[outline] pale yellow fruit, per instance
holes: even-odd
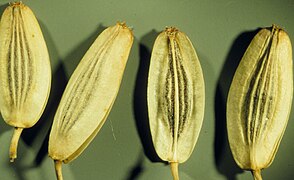
[[[51,85],[51,70],[49,57],[47,49],[41,30],[33,12],[27,6],[20,2],[16,3],[11,3],[3,12],[0,25],[0,107],[2,116],[6,123],[16,128],[12,140],[10,150],[10,157],[12,162],[16,158],[16,154],[19,137],[23,129],[31,127],[38,121],[45,108],[48,98]]]
[[[154,44],[151,57],[149,72],[147,93],[149,120],[152,138],[155,149],[158,155],[162,160],[167,161],[171,164],[172,171],[174,179],[178,179],[178,174],[177,169],[178,163],[183,163],[190,157],[195,145],[202,125],[204,113],[205,96],[204,81],[201,66],[194,48],[188,37],[183,33],[172,27],[159,34]]]
[[[78,66],[73,73],[68,83],[56,113],[49,139],[49,156],[55,161],[58,179],[62,179],[61,170],[61,163],[67,163],[78,157],[94,138],[106,120],[117,95],[119,90],[124,71],[133,41],[133,32],[123,23],[117,23],[116,25],[108,28],[101,33],[84,56]]]
[[[229,92],[227,104],[227,126],[229,142],[234,158],[237,163],[242,169],[251,170],[256,179],[261,179],[260,171],[270,165],[273,161],[286,127],[291,109],[293,93],[293,83],[292,50],[291,42],[286,32],[274,25],[272,28],[265,28],[260,30],[252,40],[241,61],[235,73]]]

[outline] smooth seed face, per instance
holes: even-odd
[[[291,108],[293,94],[292,47],[288,35],[280,28],[274,26],[270,29],[263,29],[259,31],[250,44],[243,57],[235,73],[229,92],[227,104],[227,125],[229,142],[235,160],[239,166],[243,169],[258,171],[269,166],[272,162],[275,156],[287,124]]]
[[[49,156],[53,159],[67,163],[76,158],[88,145],[98,132],[104,123],[116,98],[133,41],[133,35],[130,29],[124,24],[117,23],[116,25],[108,28],[101,33],[87,52],[72,75],[63,95],[55,116],[49,140]]]
[[[164,32],[160,33],[155,42],[153,48],[150,65],[148,81],[148,107],[149,119],[153,143],[156,151],[161,159],[170,162],[182,163],[188,159],[192,152],[197,140],[202,124],[204,113],[204,82],[201,67],[197,56],[193,46],[187,36],[175,28],[167,28]]]

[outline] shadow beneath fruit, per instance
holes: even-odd
[[[11,134],[13,131],[12,132],[13,127],[5,123],[4,118],[3,120],[2,116],[0,116],[0,128],[1,126],[0,136],[3,136],[1,135],[8,131],[11,131]],[[11,135],[12,137],[12,133]]]
[[[215,116],[215,134],[214,149],[215,163],[219,172],[227,177],[228,180],[236,180],[236,175],[243,172],[237,165],[234,160],[232,154],[230,150],[227,133],[226,126],[226,101],[231,83],[235,72],[240,61],[248,46],[255,35],[259,29],[256,30],[245,32],[241,34],[236,38],[231,47],[221,71],[220,76],[218,80],[217,88],[215,92],[215,104],[214,108]]]
[[[13,169],[16,174],[18,180],[27,180],[27,178],[25,178],[25,174],[24,176],[26,170],[28,170],[28,168],[18,163],[8,163],[10,164],[6,164],[12,169]]]
[[[85,40],[78,45],[66,56],[64,60],[63,60],[66,72],[66,73],[70,78],[70,76],[74,71],[77,66],[90,47],[101,32],[107,28],[105,27],[100,24],[95,31],[88,36]]]
[[[43,115],[44,115],[44,121],[48,121],[49,128],[48,129],[46,135],[40,148],[35,158],[34,162],[36,166],[39,166],[45,157],[47,157],[48,153],[48,145],[50,132],[54,117],[56,111],[60,101],[63,93],[67,84],[67,78],[63,64],[60,64],[55,71],[54,75],[53,73],[52,87],[49,100],[48,103],[48,108],[46,112],[46,109]]]
[[[143,167],[144,161],[144,153],[142,152],[141,151],[137,160],[133,166],[132,166],[130,171],[127,174],[127,178],[124,180],[137,180],[140,175],[144,170],[144,165]]]
[[[48,130],[41,147],[35,159],[35,164],[36,166],[40,165],[44,158],[45,157],[47,156],[48,152],[48,147],[49,137],[55,113],[57,109],[63,93],[65,89],[68,82],[68,78],[73,72],[75,68],[78,64],[87,50],[94,41],[98,35],[105,28],[101,26],[100,25],[97,31],[96,31],[88,38],[73,50],[63,61],[63,62],[58,65],[52,78],[52,86],[50,96],[48,103],[48,110],[45,109],[45,111],[41,119],[41,121],[44,116],[44,121],[46,121],[50,122],[50,124]],[[30,133],[31,137],[34,133]],[[99,33],[96,32],[98,31]],[[67,68],[66,66],[67,63]]]
[[[63,61],[63,62],[59,59],[58,52],[49,33],[44,25],[40,23],[48,48],[50,56],[51,61],[51,65],[55,64],[54,68],[55,70],[52,76],[52,80],[51,89],[47,105],[39,121],[31,128],[24,130],[21,136],[22,140],[29,146],[36,150],[37,154],[32,165],[27,165],[27,163],[21,161],[21,157],[19,162],[16,162],[14,166],[18,179],[25,180],[25,176],[24,174],[26,170],[40,166],[44,159],[44,158],[48,156],[48,145],[50,132],[54,117],[56,111],[60,101],[63,93],[67,84],[69,75],[71,75],[77,65],[87,50],[94,41],[100,32],[106,28],[99,26],[98,28],[93,34],[73,50]],[[19,149],[19,154],[24,154],[24,150]]]
[[[150,161],[155,162],[162,162],[156,153],[152,141],[148,117],[147,100],[147,88],[148,74],[151,54],[151,50],[154,42],[158,34],[154,29],[140,39],[139,49],[139,53],[140,61],[136,79],[134,92],[133,97],[134,100],[133,105],[134,112],[137,130],[142,144],[145,155],[149,158]]]
[[[6,3],[0,6],[0,14],[2,15],[6,7],[7,8],[9,5],[9,3]]]
[[[39,121],[31,128],[25,129],[21,137],[24,142],[29,146],[36,150],[37,154],[34,160],[34,164],[31,166],[36,167],[40,165],[45,157],[47,157],[48,153],[48,143],[50,131],[54,116],[63,92],[67,83],[67,77],[65,73],[65,69],[59,58],[58,52],[51,36],[44,24],[39,21],[48,49],[51,63],[52,71],[52,77],[51,88],[48,101],[45,109]]]
[[[21,139],[27,146],[20,142],[19,143],[18,154],[18,158],[12,163],[7,162],[7,167],[14,169],[15,175],[19,180],[23,180],[28,179],[27,175],[27,171],[33,168],[39,167],[44,158],[47,157],[48,151],[48,139],[54,115],[63,91],[67,83],[67,78],[65,75],[63,65],[60,61],[56,47],[46,27],[39,21],[48,49],[51,63],[51,67],[54,65],[55,70],[52,74],[52,78],[51,89],[48,101],[43,113],[38,122],[34,126],[30,128],[24,129],[21,135]],[[27,157],[28,151],[27,149],[31,149],[37,155],[33,158],[33,162],[29,162]]]

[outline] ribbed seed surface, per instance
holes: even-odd
[[[158,36],[153,47],[150,65],[148,83],[148,108],[150,125],[152,137],[156,152],[162,160],[179,163],[186,161],[192,152],[197,140],[200,129],[202,124],[204,111],[204,82],[200,64],[194,48],[186,35],[175,28],[168,28]]]
[[[21,12],[18,8],[14,8],[12,14],[13,12],[12,21],[12,26],[16,28],[11,28],[11,40],[9,44],[9,51],[7,52],[8,60],[8,66],[7,71],[8,77],[7,81],[9,85],[10,96],[11,100],[11,105],[16,109],[20,109],[26,99],[28,93],[30,88],[32,88],[28,85],[32,83],[33,71],[32,71],[35,64],[34,60],[31,55],[27,38],[25,32],[24,27],[23,16]],[[28,60],[22,60],[26,58]]]
[[[229,142],[236,162],[242,168],[258,172],[262,169],[268,167],[272,162],[275,156],[288,121],[291,108],[293,92],[292,47],[288,35],[281,29],[274,25],[272,28],[264,28],[259,31],[250,44],[243,57],[236,71],[229,91],[227,109],[227,123]]]
[[[188,81],[186,73],[183,66],[183,60],[180,54],[179,49],[177,42],[173,40],[171,42],[169,39],[169,52],[168,57],[169,65],[165,82],[166,89],[165,96],[165,102],[167,109],[170,131],[174,139],[176,134],[178,139],[180,135],[184,128],[186,119],[189,112],[189,103],[192,102],[187,100],[192,98],[188,92]],[[175,118],[179,120],[177,132],[175,126]],[[176,103],[174,98],[178,98]]]
[[[45,107],[48,98],[51,82],[51,72],[48,52],[43,36],[37,21],[32,11],[28,7],[21,3],[12,3],[4,11],[1,19],[0,32],[0,79],[0,96],[1,112],[4,119],[8,124],[16,127],[27,128],[33,126],[39,119]]]
[[[27,6],[20,2],[15,3],[11,3],[4,11],[1,18],[0,29],[0,106],[2,117],[6,123],[14,127],[14,132],[11,143],[10,150],[10,160],[12,163],[17,156],[17,149],[18,141],[23,129],[31,127],[38,121],[45,108],[48,98],[51,85],[51,72],[49,56],[47,49],[41,30],[33,12]]]
[[[276,101],[276,94],[278,89],[276,84],[277,80],[277,63],[274,63],[270,58],[270,52],[274,53],[275,49],[271,49],[273,44],[277,44],[277,36],[273,39],[274,36],[269,36],[265,43],[264,53],[262,53],[261,57],[257,62],[256,66],[252,72],[252,76],[249,81],[249,88],[244,97],[244,103],[243,108],[242,115],[247,122],[245,122],[243,131],[249,136],[246,139],[248,144],[252,144],[259,136],[262,136],[263,130],[266,127],[268,120],[272,119],[273,115],[273,107]]]
[[[81,61],[71,77],[63,95],[55,116],[49,140],[49,156],[55,160],[64,162],[66,163],[76,158],[88,145],[98,132],[104,123],[110,111],[118,92],[128,57],[133,41],[133,35],[131,30],[123,23],[117,23],[116,25],[108,28],[101,33],[87,52]]]

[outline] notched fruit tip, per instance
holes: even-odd
[[[133,36],[133,28],[131,25],[130,27],[126,25],[126,22],[124,21],[117,21],[117,23],[116,24],[120,26],[124,29],[128,29],[132,34]]]
[[[264,29],[268,29],[267,30],[271,31],[272,35],[275,31],[285,31],[283,30],[285,29],[280,26],[276,24],[272,24],[272,26],[266,27]],[[258,28],[261,30],[262,28]]]
[[[120,22],[122,21],[117,21],[117,23],[115,24],[122,26],[124,28],[128,28],[128,26],[127,26],[125,21]]]
[[[166,32],[167,36],[172,37],[174,37],[177,33],[178,32],[180,31],[175,27],[171,27],[173,26],[169,27],[166,27],[165,30],[165,34]]]
[[[7,3],[10,4],[8,5],[12,7],[17,6],[21,6],[19,5],[24,6],[23,2],[21,1],[14,1],[16,2],[11,2]]]
[[[272,27],[271,27],[273,30],[278,29],[276,30],[281,30],[285,29],[276,24],[272,24]]]

